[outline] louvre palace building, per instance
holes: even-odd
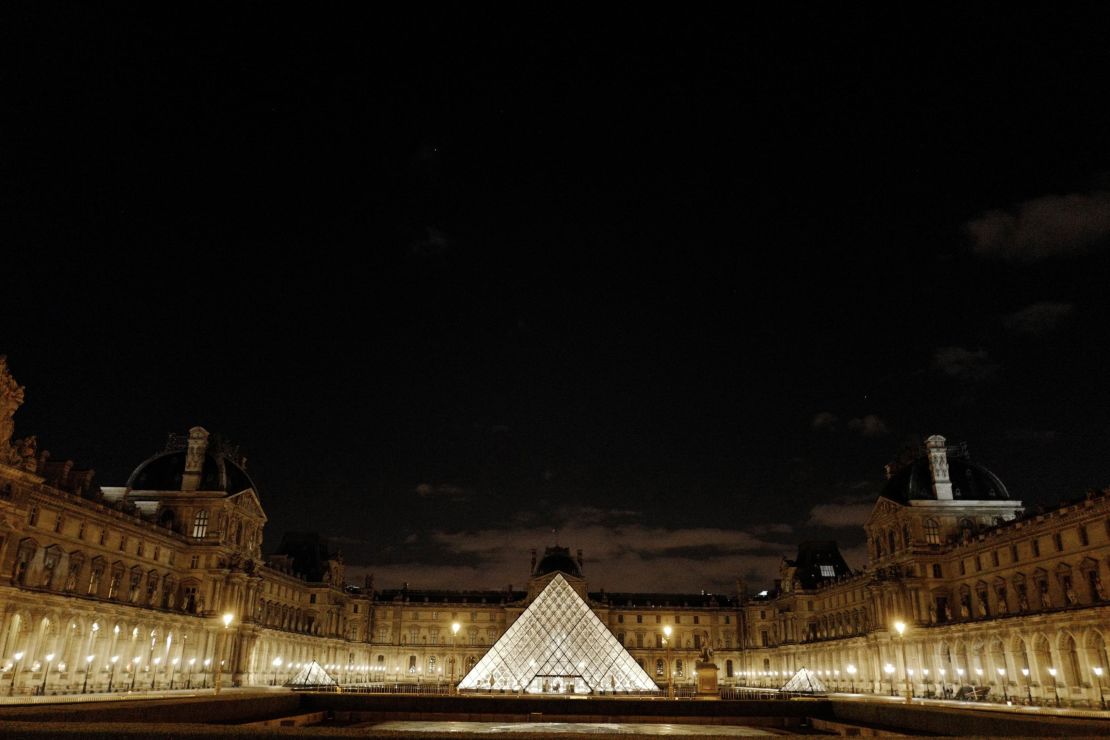
[[[833,542],[802,542],[775,582],[750,589],[740,580],[731,594],[620,593],[590,590],[581,552],[557,546],[520,554],[524,588],[476,591],[376,588],[372,579],[348,584],[342,559],[314,534],[287,533],[276,547],[264,547],[265,499],[237,452],[198,427],[170,438],[161,451],[140,463],[122,486],[97,486],[90,471],[42,452],[34,438],[14,438],[14,416],[25,394],[0,358],[0,694],[120,691],[203,687],[281,684],[314,660],[341,684],[435,684],[477,690],[582,693],[694,687],[698,669],[712,668],[721,687],[780,687],[802,667],[814,672],[828,690],[944,696],[968,689],[1031,702],[1085,705],[1099,701],[1099,680],[1109,667],[1106,645],[1110,610],[1104,578],[1110,565],[1110,491],[1092,491],[1048,510],[1028,512],[995,475],[940,436],[930,437],[917,455],[887,467],[887,480],[865,527],[870,556],[863,570],[850,570]]]

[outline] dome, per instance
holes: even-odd
[[[159,491],[182,490],[182,485],[186,453],[184,449],[157,454],[142,463],[133,471],[126,486],[131,490]],[[253,482],[242,467],[227,456],[206,452],[197,491],[223,491],[229,494],[238,493],[248,488],[256,489]]]
[[[540,576],[556,572],[560,572],[577,577],[582,577],[580,568],[576,560],[571,556],[569,548],[555,546],[546,548],[544,555],[536,566],[533,576]]]
[[[966,459],[949,454],[947,459],[954,500],[980,501],[987,500],[1009,500],[1010,494],[999,478],[984,466]],[[894,473],[884,486],[881,496],[905,505],[911,500],[936,500],[930,463],[927,457],[921,457]]]

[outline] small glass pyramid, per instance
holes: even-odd
[[[802,666],[786,683],[781,690],[786,692],[803,693],[826,693],[827,689],[815,673]]]
[[[306,688],[335,686],[337,682],[330,674],[314,660],[307,664],[290,679],[284,685],[288,687],[299,688]]]
[[[657,686],[560,573],[557,575],[458,685],[459,690],[507,690],[538,694],[559,694],[625,691],[658,691]]]

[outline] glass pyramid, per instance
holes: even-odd
[[[780,689],[785,692],[806,693],[826,693],[827,689],[823,683],[814,672],[807,670],[804,666],[794,674],[794,676]]]
[[[332,686],[336,685],[335,679],[329,675],[327,671],[314,660],[310,663],[305,665],[300,671],[287,681],[284,685],[288,687],[299,688],[306,688]]]
[[[560,573],[557,575],[458,685],[459,690],[507,690],[541,694],[592,693],[602,691],[657,691],[657,686]]]

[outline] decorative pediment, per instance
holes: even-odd
[[[880,497],[877,501],[868,520],[869,523],[896,516],[903,507],[888,499]]]
[[[265,521],[267,518],[262,508],[259,500],[253,489],[247,489],[230,497],[240,514],[261,519]]]

